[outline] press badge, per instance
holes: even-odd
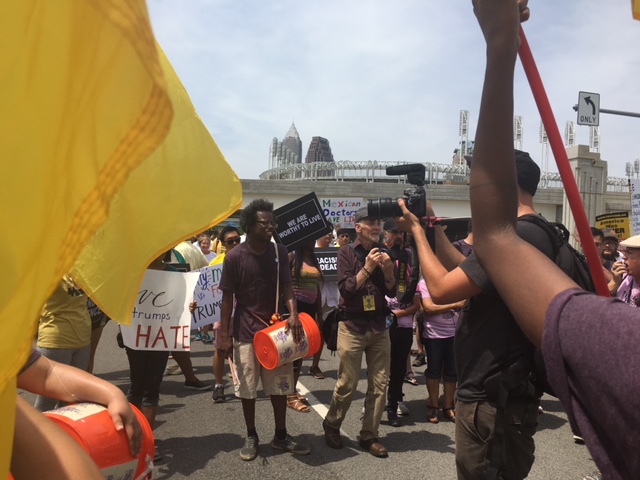
[[[364,295],[363,298],[363,308],[364,312],[375,311],[375,299],[374,295]]]

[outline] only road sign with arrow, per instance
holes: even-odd
[[[600,94],[585,92],[579,92],[579,97],[577,115],[577,125],[599,126],[600,100]]]

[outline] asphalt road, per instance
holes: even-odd
[[[305,361],[299,383],[299,391],[306,395],[312,405],[311,413],[301,413],[287,409],[287,429],[297,440],[310,446],[312,451],[308,456],[298,457],[272,449],[269,444],[274,432],[272,409],[268,397],[261,396],[257,402],[257,429],[260,439],[259,457],[251,462],[242,461],[237,455],[244,442],[245,430],[240,401],[232,396],[233,390],[230,379],[226,378],[228,399],[226,403],[213,404],[210,391],[202,392],[184,389],[184,375],[165,376],[161,388],[160,406],[154,433],[163,460],[155,466],[154,478],[163,479],[298,479],[376,479],[399,478],[455,479],[454,448],[454,424],[442,420],[435,425],[426,422],[426,389],[422,366],[415,371],[419,386],[404,384],[405,400],[411,415],[402,418],[402,427],[394,428],[387,424],[385,414],[380,429],[380,440],[389,450],[389,458],[379,459],[360,449],[356,440],[361,424],[360,420],[366,387],[364,363],[358,392],[342,427],[345,449],[332,450],[324,444],[322,422],[336,382],[338,359],[324,351],[320,366],[327,378],[318,381],[307,373],[311,361]],[[559,401],[551,397],[544,397],[542,403],[545,413],[539,417],[539,427],[536,436],[536,459],[529,479],[581,479],[596,468],[586,447],[575,444],[565,414]],[[105,328],[96,356],[95,374],[126,390],[128,386],[128,365],[125,352],[116,345],[116,326],[110,321]],[[196,374],[202,381],[214,383],[211,365],[213,346],[192,341],[192,360]]]

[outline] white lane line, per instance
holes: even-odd
[[[301,395],[305,396],[310,407],[314,411],[322,418],[324,419],[328,412],[328,407],[318,400],[317,397],[298,380],[297,387]],[[340,430],[342,436],[348,439],[354,441],[343,429]]]

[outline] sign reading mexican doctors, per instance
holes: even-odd
[[[313,192],[273,211],[277,219],[278,227],[275,231],[274,236],[276,242],[283,244],[289,252],[293,251],[306,242],[312,240],[314,241],[332,231],[332,227],[323,214],[318,200],[314,192]]]

